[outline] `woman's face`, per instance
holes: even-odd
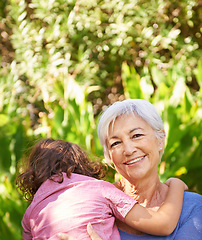
[[[115,121],[114,126],[110,125],[109,130],[109,134],[107,140],[107,144],[109,151],[109,155],[117,170],[121,175],[129,181],[138,180],[144,178],[153,176],[158,174],[159,152],[163,149],[164,145],[164,138],[160,140],[157,139],[154,131],[148,123],[138,116],[133,114],[129,114],[118,117]]]

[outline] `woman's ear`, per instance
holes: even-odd
[[[165,144],[165,138],[166,136],[165,131],[166,130],[162,129],[158,131],[158,133],[159,139],[158,137],[159,141],[159,149],[160,151],[164,150]]]

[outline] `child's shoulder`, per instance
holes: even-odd
[[[98,181],[98,180],[92,177],[90,177],[88,176],[75,173],[72,173],[70,177],[70,180],[75,181]],[[63,172],[63,176],[66,177],[66,174],[64,173]]]
[[[102,180],[95,179],[95,178],[83,175],[74,173],[72,173],[70,179],[73,182],[82,182],[86,184],[89,184],[89,186],[95,185],[96,186],[101,186],[105,188],[113,188],[117,189],[116,188],[112,183]]]

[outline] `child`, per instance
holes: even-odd
[[[90,239],[85,228],[90,221],[91,223],[102,239],[118,240],[120,237],[115,222],[115,217],[125,222],[134,228],[151,234],[162,235],[169,235],[174,229],[180,216],[185,185],[182,181],[175,179],[169,182],[169,191],[166,200],[157,212],[145,208],[141,206],[133,199],[118,189],[110,183],[98,179],[102,176],[102,169],[100,164],[95,162],[90,162],[84,151],[76,144],[61,140],[45,139],[36,144],[30,154],[25,171],[17,177],[16,182],[19,188],[23,193],[27,200],[33,200],[24,215],[22,220],[23,232],[23,240],[38,239],[49,239],[53,240],[58,239],[57,234],[62,232],[70,235],[80,240],[85,239]],[[105,233],[101,232],[105,228]]]

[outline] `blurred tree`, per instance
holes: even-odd
[[[83,0],[1,0],[0,5],[0,58],[1,64],[0,77],[0,200],[2,207],[0,213],[0,239],[21,239],[20,220],[26,206],[15,189],[14,182],[17,166],[25,151],[34,141],[43,137],[61,138],[78,143],[93,155],[103,158],[103,152],[98,140],[96,133],[97,118],[101,110],[107,105],[125,98],[143,98],[149,100],[157,107],[163,118],[167,134],[166,151],[159,169],[163,181],[170,176],[177,176],[185,180],[192,190],[202,193],[201,174],[201,147],[202,136],[200,131],[202,114],[202,73],[201,48],[201,1],[193,0],[166,1],[122,0],[93,0],[89,1]],[[115,173],[114,169],[109,169],[107,176],[109,181],[114,181]]]

